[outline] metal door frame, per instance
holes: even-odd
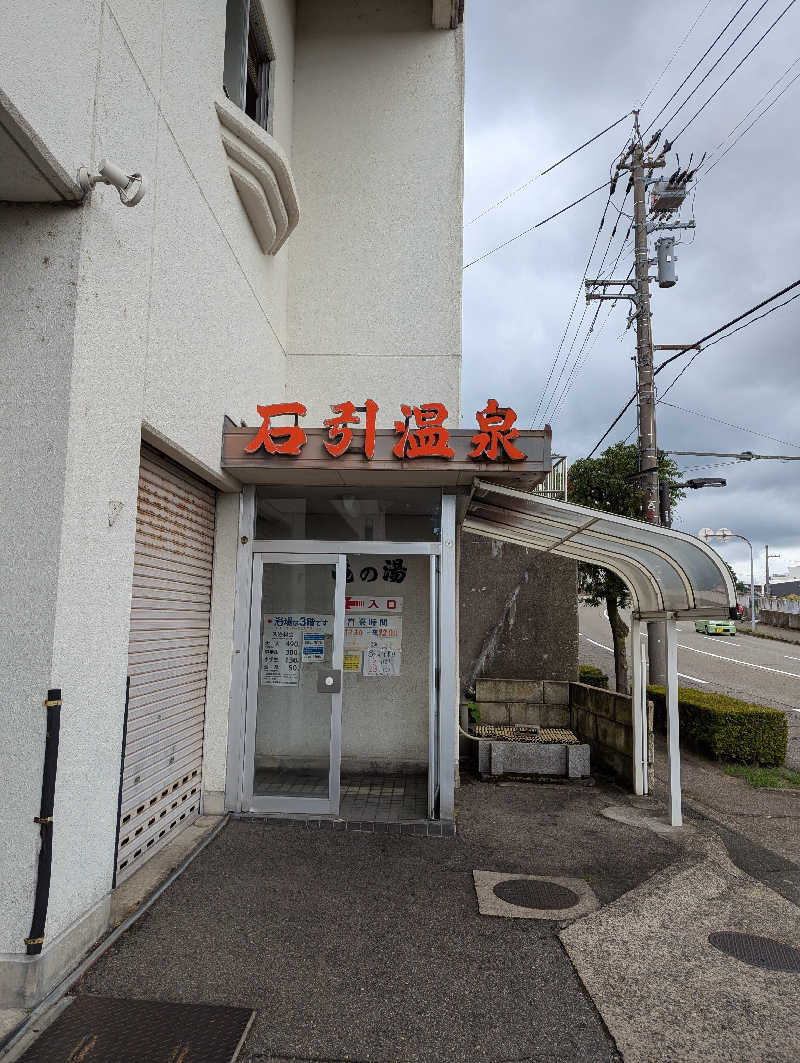
[[[457,694],[457,661],[454,655],[450,667],[442,666],[448,654],[456,654],[455,519],[455,495],[442,495],[442,535],[440,541],[420,542],[345,540],[251,540],[255,519],[255,486],[243,485],[240,502],[235,601],[225,808],[233,812],[278,813],[286,811],[282,797],[280,807],[261,808],[261,799],[252,796],[252,762],[248,766],[248,757],[254,746],[252,702],[254,696],[250,662],[253,640],[260,641],[261,582],[253,580],[255,555],[262,561],[289,556],[297,563],[314,563],[326,558],[343,563],[337,591],[342,599],[342,667],[346,556],[356,554],[402,553],[429,556],[432,572],[431,628],[430,632],[428,810],[430,818],[453,819],[453,772]],[[337,719],[339,744],[341,739],[341,700]],[[254,603],[256,587],[258,595],[257,610]],[[340,761],[340,744],[336,755]]]
[[[252,589],[250,613],[250,627],[243,772],[244,786],[243,807],[248,812],[266,813],[338,815],[340,799],[341,728],[342,706],[341,684],[339,691],[331,694],[329,762],[329,792],[327,798],[254,795],[253,790],[255,767],[255,736],[257,719],[261,641],[261,615],[263,568],[265,563],[293,565],[334,564],[336,571],[335,585],[332,666],[341,673],[343,666],[343,651],[345,599],[346,555],[339,553],[287,553],[268,551],[254,551],[252,566]]]

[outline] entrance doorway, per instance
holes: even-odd
[[[303,542],[301,552],[288,552],[289,544],[261,541],[254,543],[244,753],[244,810],[257,813],[316,815],[389,822],[435,819],[438,814],[439,545],[435,543]]]

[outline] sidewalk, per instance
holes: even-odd
[[[602,904],[608,904],[675,859],[674,843],[641,828],[612,822],[597,814],[621,795],[612,788],[470,783],[458,791],[458,836],[448,839],[321,831],[276,823],[233,821],[127,935],[89,972],[73,992],[251,1006],[258,1012],[241,1058],[250,1061],[297,1059],[377,1061],[510,1060],[607,1061],[620,1057],[557,938],[561,923],[481,916],[478,912],[472,870],[580,877],[589,883]]]
[[[800,643],[800,630],[779,627],[763,624],[757,621],[756,627],[756,631],[787,642]],[[749,620],[737,621],[737,631],[747,634],[751,631]]]
[[[710,946],[707,935],[720,930],[756,933],[788,943],[800,944],[800,886],[795,819],[796,797],[753,792],[688,753],[683,757],[687,826],[677,830],[654,818],[665,790],[663,757],[658,751],[656,798],[635,798],[610,785],[580,786],[465,781],[457,795],[458,832],[454,839],[321,830],[290,823],[232,820],[129,931],[92,967],[70,993],[133,999],[234,1005],[257,1010],[239,1060],[253,1062],[367,1063],[469,1061],[500,1063],[625,1060],[630,1063],[794,1061],[800,976],[754,968]],[[594,893],[597,910],[576,919],[505,918],[479,913],[473,871],[567,878]]]

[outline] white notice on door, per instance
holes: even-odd
[[[294,686],[298,684],[299,678],[302,633],[291,628],[277,629],[271,628],[265,625],[261,656],[260,685]]]
[[[401,652],[378,645],[369,645],[364,654],[363,674],[367,677],[394,677],[400,675]]]

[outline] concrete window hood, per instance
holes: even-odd
[[[230,174],[263,252],[273,256],[280,248],[299,222],[299,211],[295,185],[286,156],[275,139],[250,119],[234,104],[222,96],[214,102],[221,126],[221,134],[228,160]]]

